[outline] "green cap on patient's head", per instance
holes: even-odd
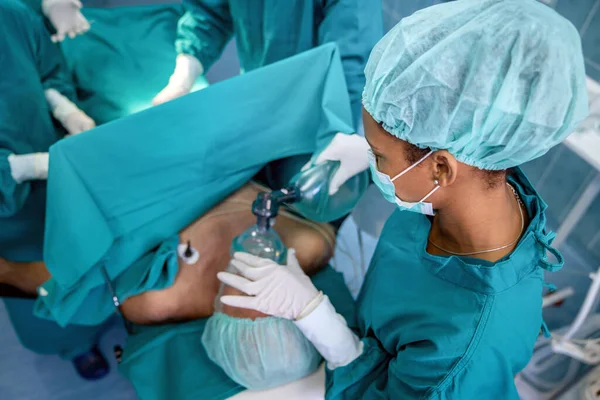
[[[534,0],[459,0],[423,9],[401,21],[373,49],[365,70],[366,83],[363,95],[363,104],[368,113],[392,135],[423,148],[446,149],[463,163],[486,170],[502,170],[525,163],[542,155],[565,138],[588,114],[588,108],[584,66],[579,34],[572,24],[548,7]]]
[[[248,318],[235,318],[217,311],[207,322],[202,338],[202,343],[210,359],[221,368],[235,382],[249,389],[265,389],[277,386],[303,378],[316,370],[322,359],[316,349],[293,322],[287,319],[272,317],[257,318],[253,320]]]

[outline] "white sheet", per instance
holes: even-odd
[[[282,386],[267,390],[259,391],[254,391],[248,390],[240,393],[230,398],[232,400],[279,400],[283,399],[288,400],[320,400],[324,399],[325,391],[325,377],[324,364],[322,364],[316,372],[309,376],[302,379]]]

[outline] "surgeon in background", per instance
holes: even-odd
[[[222,296],[221,301],[227,305],[253,309],[272,315],[293,320],[327,361],[327,399],[490,399],[519,399],[513,378],[528,363],[540,330],[547,334],[542,318],[542,295],[545,271],[556,271],[564,265],[561,254],[551,246],[554,235],[546,229],[545,204],[518,166],[541,156],[564,139],[588,113],[583,56],[578,30],[553,10],[534,0],[462,0],[424,9],[403,20],[375,46],[366,68],[366,83],[363,96],[365,135],[371,147],[370,162],[373,180],[385,198],[399,207],[386,223],[358,299],[358,327],[351,331],[328,300],[303,273],[244,253],[235,253],[232,263],[243,276],[219,272],[219,279],[249,296]]]
[[[176,48],[178,53],[175,70],[168,84],[154,99],[154,104],[160,104],[189,93],[196,78],[207,71],[220,56],[228,41],[235,36],[242,71],[247,72],[289,57],[328,42],[336,42],[340,50],[347,84],[356,123],[360,117],[360,98],[364,82],[364,69],[370,51],[383,34],[381,0],[289,0],[285,1],[271,0],[182,0],[187,11],[179,22]],[[277,84],[275,76],[272,84]]]
[[[235,36],[242,70],[246,72],[286,58],[328,42],[335,42],[340,50],[353,116],[355,128],[360,119],[361,95],[364,84],[364,68],[370,51],[383,34],[381,0],[256,0],[251,2],[244,0],[182,0],[187,11],[179,21],[176,44],[177,56],[175,70],[166,87],[154,98],[153,103],[157,105],[189,93],[197,77],[206,72],[219,57],[228,41]],[[368,163],[363,156],[368,146],[357,136],[344,132],[336,135],[331,144],[304,167],[330,161],[339,161],[340,165],[330,184],[330,194],[335,194],[346,180],[368,168]],[[273,85],[278,83],[274,76]]]
[[[66,73],[59,50],[52,42],[41,20],[23,4],[16,0],[1,0],[0,5],[0,46],[2,55],[0,62],[2,73],[0,80],[0,257],[13,261],[41,261],[43,248],[46,190],[46,180],[48,176],[48,148],[66,133],[73,135],[95,127],[94,121],[72,102],[75,90]],[[73,326],[63,329],[52,323],[33,317],[33,300],[6,298],[4,303],[23,346],[39,353],[59,354],[65,358],[72,360],[79,374],[86,379],[94,379],[104,376],[108,371],[108,365],[95,346],[99,328]],[[55,129],[52,117],[65,131]]]

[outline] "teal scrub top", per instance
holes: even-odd
[[[44,94],[44,89],[53,88],[73,100],[74,88],[66,71],[58,47],[51,42],[41,19],[17,0],[1,0],[0,5],[0,121],[0,257],[19,262],[38,261],[43,260],[44,223],[46,207],[46,181],[34,181],[17,184],[12,178],[7,158],[10,153],[23,154],[48,151],[49,147],[63,135],[64,131],[52,119]],[[61,328],[51,322],[42,320],[33,315],[33,300],[23,299],[3,299],[14,328],[23,346],[38,353],[47,354],[59,354],[67,360],[88,350],[95,344],[99,329],[95,327],[84,327],[72,326]]]
[[[516,188],[528,211],[530,223],[515,250],[509,255],[495,263],[471,258],[434,256],[426,252],[427,240],[431,226],[430,218],[420,214],[397,211],[390,217],[383,231],[358,300],[358,333],[364,343],[364,353],[350,364],[327,372],[327,399],[423,398],[432,399],[519,399],[513,377],[527,365],[542,325],[542,291],[544,270],[555,270],[563,266],[560,254],[549,246],[554,235],[546,232],[545,204],[522,172],[518,170],[508,180]],[[550,264],[546,257],[547,249],[559,258],[559,265]]]
[[[90,7],[85,4],[82,10],[85,17],[92,22],[90,30],[85,34],[61,42],[62,50],[77,86],[80,107],[100,125],[151,107],[152,99],[167,83],[174,69],[176,56],[175,43],[178,19],[185,13],[182,4],[162,4],[139,6],[122,6],[111,8],[100,8]],[[196,81],[194,89],[209,86],[203,76]]]
[[[228,41],[235,36],[242,71],[247,72],[283,59],[328,42],[335,42],[339,48],[355,123],[359,120],[361,111],[361,96],[365,81],[364,69],[371,50],[383,34],[381,1],[361,0],[255,0],[250,2],[246,0],[183,0],[187,12],[179,22],[176,46],[177,52],[194,55],[202,64],[206,72],[217,59]]]
[[[16,183],[12,177],[8,158],[9,154],[25,154],[39,152],[47,152],[50,146],[62,136],[62,132],[56,130],[44,93],[44,89],[53,88],[73,100],[74,88],[65,69],[59,49],[51,42],[41,19],[23,4],[15,0],[4,0],[0,4],[0,96],[0,256],[15,261],[38,261],[42,259],[42,250],[46,193],[46,182],[32,182]]]
[[[19,1],[13,0],[0,1],[0,69],[3,73],[0,77],[0,225],[0,249],[13,237],[22,224],[43,225],[43,220],[30,220],[20,212],[27,201],[35,202],[39,207],[44,208],[44,196],[29,197],[33,185],[41,186],[30,182],[17,184],[12,177],[7,157],[11,154],[23,154],[48,151],[51,145],[59,139],[61,135],[55,131],[49,108],[44,95],[44,89],[53,88],[72,99],[74,95],[74,88],[65,69],[60,51],[50,40],[41,19]],[[12,250],[13,243],[5,249],[0,251],[0,256],[6,251]]]

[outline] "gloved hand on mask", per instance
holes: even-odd
[[[152,105],[158,105],[188,94],[192,89],[195,81],[204,71],[203,67],[199,60],[193,56],[186,54],[180,54],[177,56],[175,69],[169,80],[168,84],[152,101]]]
[[[45,92],[45,96],[53,115],[65,128],[70,135],[75,135],[88,130],[95,128],[96,126],[95,122],[86,114],[67,98],[54,89],[47,89]]]
[[[340,161],[340,166],[330,182],[329,195],[334,195],[347,180],[369,168],[368,153],[369,146],[365,138],[359,135],[353,134],[352,135],[341,133],[337,133],[327,147],[317,156],[315,160],[308,163],[302,168],[302,172],[314,165],[318,165],[328,161]]]
[[[220,301],[230,306],[256,310],[272,316],[293,320],[298,327],[327,361],[330,369],[346,365],[355,359],[362,353],[363,345],[356,335],[349,329],[344,318],[336,312],[328,297],[316,289],[309,277],[304,273],[297,260],[294,249],[288,249],[287,265],[280,265],[271,260],[261,258],[245,253],[235,253],[231,263],[241,274],[241,276],[225,272],[218,273],[218,277],[220,281],[247,294],[249,296],[222,296]]]
[[[79,0],[42,0],[42,11],[51,22],[57,32],[50,37],[53,42],[60,42],[64,40],[67,35],[71,38],[84,33],[90,29],[90,25],[88,21],[81,12],[82,4]]]

